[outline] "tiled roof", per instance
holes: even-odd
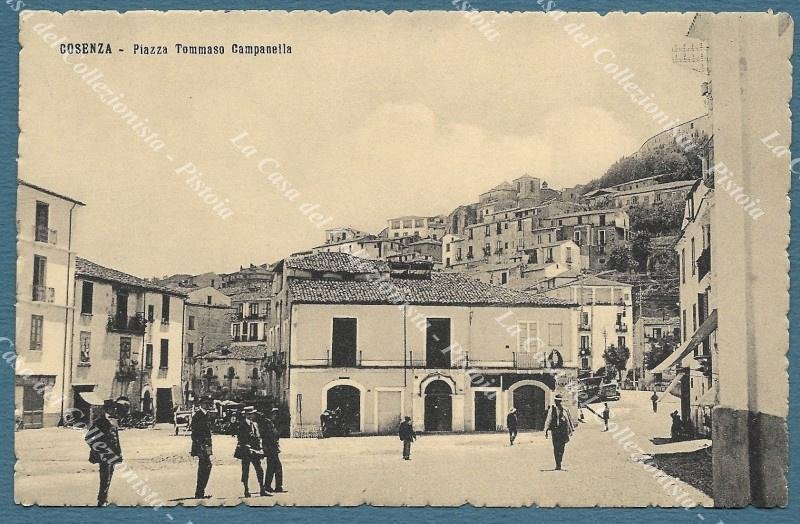
[[[569,284],[570,285],[600,286],[612,286],[617,287],[621,286],[626,287],[632,287],[631,284],[606,279],[592,275],[585,278]]]
[[[270,291],[243,291],[233,295],[229,295],[232,301],[242,302],[245,301],[259,301],[270,300],[272,295]]]
[[[697,180],[681,180],[683,181],[678,181],[646,186],[614,193],[614,197],[626,196],[631,195],[656,191],[669,190],[687,188],[697,182]]]
[[[285,264],[287,268],[310,271],[327,272],[338,272],[360,274],[378,272],[385,272],[389,270],[389,266],[385,261],[365,259],[344,253],[328,252],[322,252],[312,255],[300,257],[291,257],[285,260]]]
[[[549,297],[537,296],[486,283],[455,273],[442,273],[433,271],[430,279],[389,278],[383,281],[348,281],[313,279],[292,279],[288,284],[293,301],[300,303],[343,304],[396,304],[404,302],[421,305],[476,305],[519,306],[526,305],[548,307],[567,306],[569,302]]]
[[[140,278],[117,270],[105,267],[83,258],[76,257],[76,276],[90,278],[127,285],[133,287],[170,294],[178,296],[186,296],[186,294],[178,290],[149,281]]]
[[[238,343],[232,343],[229,345],[223,346],[198,356],[199,358],[210,359],[225,359],[244,360],[261,359],[267,354],[267,347],[265,344],[249,345]]]

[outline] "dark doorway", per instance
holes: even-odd
[[[126,328],[128,321],[128,299],[129,295],[127,290],[118,290],[116,297],[116,318],[118,327]]]
[[[513,392],[513,406],[517,409],[518,427],[521,430],[534,430],[539,431],[543,430],[546,416],[545,393],[542,388],[532,385],[526,385],[518,388]]]
[[[429,368],[450,368],[451,364],[450,350],[449,349],[451,344],[450,337],[451,333],[450,328],[450,318],[427,318],[426,339],[426,366]]]
[[[357,340],[357,320],[353,318],[334,318],[333,322],[331,366],[336,367],[356,367]]]
[[[497,396],[495,392],[475,391],[475,431],[496,431],[496,398]]]
[[[327,404],[326,409],[333,411],[338,408],[341,413],[342,420],[350,432],[360,432],[360,392],[358,388],[347,385],[335,386],[328,390],[327,395]]]
[[[173,413],[172,390],[169,388],[158,388],[156,392],[156,423],[173,422]]]
[[[148,415],[152,415],[152,410],[153,408],[152,403],[152,399],[150,391],[145,391],[142,402],[142,412]]]
[[[24,428],[29,429],[37,429],[43,427],[43,417],[44,399],[43,395],[36,391],[32,385],[25,385],[23,388],[23,420]]]
[[[452,431],[452,392],[450,386],[442,380],[436,380],[428,385],[425,390],[425,410],[424,421],[425,431]]]

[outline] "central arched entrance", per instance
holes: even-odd
[[[358,388],[348,385],[337,385],[327,390],[326,409],[332,411],[339,408],[344,425],[346,425],[350,432],[359,432],[361,424],[360,415],[361,410],[360,401],[361,392]]]
[[[452,431],[452,391],[449,385],[445,382],[441,380],[435,380],[429,384],[425,389],[425,398],[424,423],[425,431]]]
[[[513,398],[513,406],[517,409],[518,426],[520,430],[535,430],[540,431],[544,429],[544,424],[546,416],[546,402],[544,389],[535,385],[529,384],[525,385],[521,385],[512,392]]]

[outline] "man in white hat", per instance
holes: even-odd
[[[510,441],[510,445],[513,446],[517,435],[518,429],[518,421],[516,413],[516,408],[512,407],[509,412],[507,416],[506,424],[509,434]]]
[[[552,433],[552,439],[555,463],[555,470],[561,470],[562,462],[565,446],[574,430],[574,426],[569,411],[562,404],[563,398],[561,394],[556,394],[554,398],[554,405],[549,409],[545,424],[545,438],[548,438],[548,433]]]

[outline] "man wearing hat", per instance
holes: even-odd
[[[285,492],[283,485],[283,475],[282,464],[280,460],[280,449],[279,442],[280,434],[276,424],[276,420],[280,409],[274,406],[270,411],[268,417],[265,417],[263,429],[261,436],[266,463],[266,470],[264,482],[264,491],[269,492],[281,493]],[[273,478],[275,482],[275,488],[272,487]]]
[[[118,431],[118,424],[116,418],[116,404],[114,400],[108,399],[103,402],[103,407],[98,416],[94,419],[85,435],[85,441],[90,447],[89,463],[98,464],[99,470],[99,484],[97,502],[97,506],[108,506],[108,494],[114,470],[115,464],[122,461],[122,454]]]
[[[513,446],[515,440],[517,435],[518,429],[518,421],[516,413],[516,410],[513,406],[508,413],[506,422],[507,428],[509,432],[510,441],[510,445]]]
[[[411,443],[416,439],[416,434],[413,429],[410,416],[406,416],[404,420],[399,427],[399,437],[402,442],[403,440],[403,460],[410,460]]]
[[[242,471],[241,479],[244,489],[244,497],[250,497],[249,484],[249,472],[251,463],[256,474],[260,490],[260,495],[265,496],[269,495],[264,491],[263,478],[263,471],[261,465],[261,459],[263,455],[260,433],[257,424],[254,422],[256,411],[253,406],[246,406],[242,411],[242,416],[239,422],[237,433],[237,442],[234,457],[241,461]]]
[[[550,407],[545,423],[545,438],[548,438],[548,433],[552,433],[552,439],[555,463],[555,470],[561,470],[561,467],[565,446],[574,430],[574,426],[569,411],[562,405],[563,399],[562,394],[556,394],[554,398],[554,405]]]
[[[191,456],[198,457],[198,463],[195,498],[208,498],[205,492],[212,468],[211,457],[213,453],[211,422],[209,414],[213,402],[210,396],[204,396],[200,398],[198,409],[194,412],[191,422],[191,435],[192,441]]]

